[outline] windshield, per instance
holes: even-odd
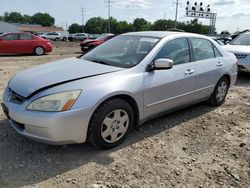
[[[123,35],[114,38],[108,41],[81,57],[81,59],[98,63],[105,64],[112,66],[120,67],[124,68],[128,68],[132,67],[136,65],[145,58],[148,53],[152,50],[159,40],[159,38],[148,37],[138,36]]]
[[[244,34],[240,35],[231,42],[232,45],[250,45],[250,34]]]

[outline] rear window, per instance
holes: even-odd
[[[20,40],[29,40],[33,39],[33,36],[28,34],[20,34]]]

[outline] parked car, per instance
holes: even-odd
[[[232,42],[224,46],[224,49],[235,54],[235,55],[238,60],[238,65],[239,71],[243,71],[250,72],[250,32],[245,32],[247,33],[244,33],[235,38]]]
[[[88,38],[88,34],[84,33],[77,33],[75,34],[70,34],[69,38],[67,39],[70,41],[82,41]]]
[[[69,32],[67,31],[59,31],[56,33],[59,33],[61,37],[62,42],[63,41],[67,41],[69,37]]]
[[[48,53],[52,51],[52,46],[50,42],[50,41],[44,39],[38,36],[27,33],[9,33],[1,35],[0,36],[0,54],[31,54],[33,53],[37,55],[43,55],[44,53]]]
[[[234,55],[223,50],[221,46],[207,37],[195,34],[166,32],[136,32],[120,35],[106,42],[83,56],[65,59],[31,68],[14,76],[10,81],[4,92],[2,106],[5,113],[14,129],[22,135],[35,140],[51,144],[83,143],[87,140],[97,147],[104,148],[109,148],[117,146],[125,139],[132,127],[142,123],[158,115],[207,100],[210,105],[217,106],[221,105],[224,101],[230,86],[235,83],[237,76],[237,60]]]
[[[89,34],[88,37],[88,39],[96,39],[101,35],[97,34]]]
[[[219,40],[215,37],[209,37],[218,43],[219,45],[223,46],[224,44]]]
[[[220,37],[216,39],[216,40],[220,42],[224,45],[225,45],[231,42],[232,40],[232,38],[228,37]]]
[[[88,51],[89,51],[103,43],[110,39],[114,37],[116,35],[110,34],[106,34],[102,35],[96,39],[89,39],[85,40],[80,43],[81,49],[81,50],[85,52]]]
[[[50,33],[48,33],[41,35],[42,38],[56,41],[61,40],[62,40],[62,37],[60,33],[52,32]]]

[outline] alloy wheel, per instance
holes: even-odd
[[[108,143],[114,143],[120,140],[126,133],[128,129],[129,125],[129,116],[127,112],[121,109],[116,109],[110,113],[104,118],[101,129],[101,135],[103,140]]]

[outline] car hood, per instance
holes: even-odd
[[[250,54],[250,46],[240,45],[231,45],[229,44],[222,47],[226,50],[226,51],[231,52],[235,54]]]
[[[9,87],[15,92],[25,98],[29,97],[38,91],[51,87],[68,82],[89,77],[105,74],[117,71],[123,70],[123,68],[115,67],[91,62],[73,57],[75,58],[70,58],[53,62],[38,66],[34,67],[35,68],[28,69],[15,75],[9,83]]]

